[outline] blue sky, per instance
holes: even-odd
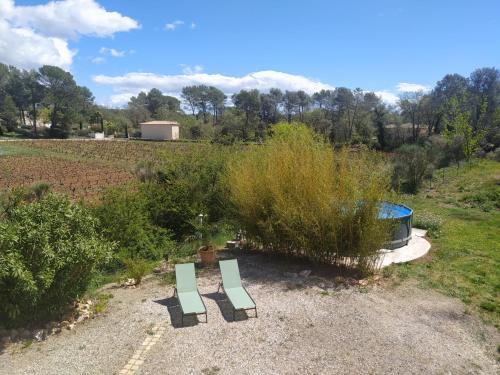
[[[178,95],[181,85],[203,83],[218,85],[229,94],[242,88],[266,88],[275,85],[285,89],[302,89],[311,92],[317,89],[341,86],[377,91],[388,101],[393,101],[400,91],[431,87],[447,73],[469,74],[476,68],[487,66],[500,67],[500,1],[429,1],[318,1],[180,1],[64,0],[57,2],[0,0],[0,61],[31,68],[43,63],[53,63],[71,71],[79,84],[88,86],[95,94],[98,102],[118,106],[140,90],[157,86],[166,93]],[[40,46],[45,46],[50,53],[42,51]],[[22,53],[24,48],[32,53]]]

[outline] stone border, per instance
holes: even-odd
[[[134,375],[136,372],[144,362],[147,352],[158,342],[160,338],[166,330],[166,325],[157,324],[151,328],[152,336],[148,336],[143,342],[139,348],[134,353],[125,366],[120,370],[119,375]]]

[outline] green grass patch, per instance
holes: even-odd
[[[96,299],[94,306],[93,305],[94,313],[98,314],[102,313],[106,309],[110,299],[114,297],[113,294],[109,293],[101,293],[96,296],[95,301]]]
[[[0,142],[0,157],[7,156],[40,156],[45,154],[44,151],[39,149],[25,146],[22,145],[22,142]]]
[[[500,183],[500,163],[486,160],[481,160],[451,173],[447,172],[444,183],[436,184],[433,188],[421,192],[415,196],[405,196],[401,199],[414,210],[417,219],[422,212],[429,217],[440,217],[439,236],[433,238],[431,251],[427,258],[410,264],[391,266],[392,271],[382,271],[386,273],[392,273],[401,279],[412,277],[417,279],[423,287],[435,288],[450,296],[459,298],[484,319],[500,328],[500,212],[496,207],[486,211],[482,206],[467,204],[464,196],[471,194],[481,195]],[[452,198],[460,204],[456,206],[448,203]],[[423,222],[418,219],[415,223],[416,227]],[[426,228],[433,230],[433,226]]]

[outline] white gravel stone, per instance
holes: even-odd
[[[172,286],[165,286],[152,277],[135,289],[113,288],[104,292],[114,294],[104,315],[89,321],[76,330],[48,338],[42,345],[35,344],[12,355],[8,350],[0,355],[0,375],[41,374],[119,374],[132,359],[137,374],[361,374],[497,374],[498,369],[495,357],[496,345],[500,338],[498,331],[464,312],[465,308],[461,302],[429,290],[422,290],[407,283],[395,288],[369,287],[361,294],[357,286],[327,294],[319,287],[318,283],[333,284],[333,275],[320,282],[322,275],[316,268],[312,268],[315,277],[306,278],[298,288],[295,281],[283,277],[284,272],[300,272],[305,266],[292,267],[285,263],[279,265],[263,257],[249,255],[239,260],[243,283],[256,302],[259,310],[258,318],[252,318],[253,312],[238,312],[236,321],[232,322],[232,312],[223,295],[215,293],[221,274],[216,270],[198,272],[198,287],[208,310],[208,323],[203,323],[192,317],[185,318],[185,327],[180,327],[180,316]],[[161,331],[150,334],[151,327],[161,327]],[[144,342],[148,349],[143,356],[141,349]]]

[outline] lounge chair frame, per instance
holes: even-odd
[[[179,306],[181,310],[181,326],[184,326],[184,316],[193,315],[197,316],[200,315],[205,315],[205,323],[208,323],[208,319],[207,310],[206,306],[198,290],[197,291],[197,292],[203,305],[205,309],[205,312],[201,313],[193,313],[185,314],[183,310],[182,306],[179,299],[178,298],[179,304]],[[174,293],[173,297],[178,297],[177,287],[174,288]]]
[[[233,321],[235,321],[235,315],[236,311],[241,311],[254,310],[255,312],[255,318],[258,318],[257,307],[257,306],[254,300],[250,294],[243,285],[241,286],[245,291],[251,300],[254,304],[255,308],[249,308],[235,309],[235,308],[231,301],[225,292],[223,282],[219,282],[219,285],[217,291],[218,294],[220,290],[222,287],[222,289],[226,295],[226,299],[230,302],[233,309]]]

